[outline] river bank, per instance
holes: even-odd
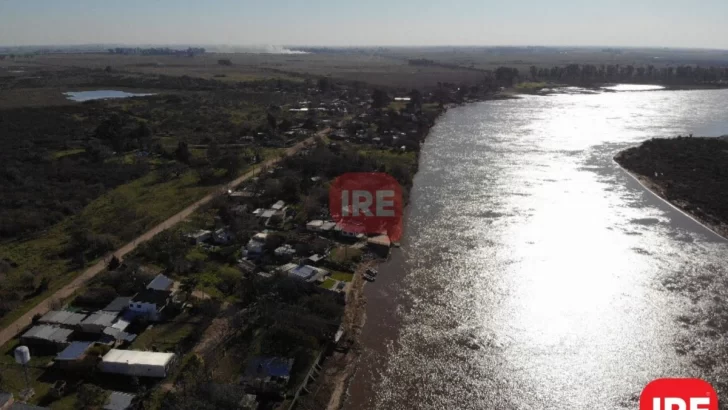
[[[377,260],[362,262],[357,268],[347,297],[346,308],[342,324],[350,346],[346,352],[340,352],[336,351],[325,361],[318,380],[313,388],[314,394],[302,401],[303,407],[324,408],[328,410],[339,410],[343,408],[347,400],[348,392],[358,368],[362,353],[361,334],[367,319],[366,312],[367,302],[364,289],[367,283],[362,277],[362,273],[368,268],[375,268],[388,260]],[[504,92],[466,101],[460,104],[446,104],[435,117],[435,121],[427,132],[427,135],[437,122],[449,109],[485,101],[494,100],[516,99],[521,98],[508,92]],[[393,248],[391,252],[400,252],[398,248]],[[406,204],[410,198],[404,198]],[[412,179],[417,177],[414,173]]]
[[[679,137],[670,139],[653,139],[645,142],[639,146],[630,148],[618,153],[614,159],[620,166],[646,188],[682,212],[723,238],[728,238],[728,216],[726,199],[723,194],[728,186],[728,174],[724,174],[723,170],[728,164],[728,142],[718,138]]]

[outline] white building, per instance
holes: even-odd
[[[175,355],[172,353],[166,353],[126,350],[111,349],[102,359],[99,368],[102,372],[120,374],[129,376],[162,378],[166,377],[170,366],[174,363]]]
[[[262,253],[265,245],[268,233],[262,232],[256,234],[251,238],[246,246],[246,248],[249,254],[258,254]]]
[[[188,234],[186,238],[190,239],[193,244],[199,244],[208,240],[212,237],[212,232],[208,230],[199,230],[199,231],[192,233]]]
[[[162,309],[170,302],[171,296],[171,292],[151,289],[146,289],[136,295],[135,295],[129,303],[129,310],[138,315],[145,316],[150,320],[159,320]]]

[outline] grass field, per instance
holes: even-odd
[[[91,202],[80,214],[80,219],[88,221],[93,232],[113,235],[119,245],[183,209],[188,205],[211,191],[213,187],[197,185],[197,176],[191,171],[179,178],[160,183],[157,182],[157,175],[153,173],[127,184],[122,185]],[[29,272],[49,278],[50,282],[48,290],[23,302],[21,306],[0,320],[0,326],[5,326],[42,300],[49,294],[68,283],[80,272],[72,270],[70,260],[61,256],[68,242],[67,229],[71,220],[65,220],[31,240],[0,245],[0,254],[14,261],[18,266],[13,275],[9,275],[6,280],[17,280],[21,272]]]
[[[153,350],[154,347],[158,351],[175,351],[177,346],[183,341],[196,333],[203,321],[202,315],[191,315],[187,312],[183,312],[169,322],[157,324],[151,326],[138,336],[131,345],[129,349],[136,350]]]

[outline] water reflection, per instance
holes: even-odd
[[[683,297],[664,291],[659,278],[689,264],[696,266],[724,261],[728,250],[723,241],[645,191],[611,161],[617,151],[651,137],[682,134],[717,135],[726,133],[728,119],[721,110],[728,101],[728,91],[653,92],[647,93],[609,93],[597,95],[561,95],[484,103],[453,110],[440,121],[425,145],[413,190],[402,252],[383,268],[376,284],[368,287],[368,320],[364,336],[365,351],[347,409],[595,409],[634,408],[636,395],[648,381],[659,376],[696,375],[689,359],[675,353],[676,317],[688,308]]]

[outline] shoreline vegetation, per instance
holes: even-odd
[[[620,166],[652,192],[709,229],[724,238],[728,238],[728,200],[725,196],[728,186],[728,141],[725,137],[704,137],[680,136],[676,138],[660,139],[653,139],[643,142],[640,146],[629,148],[617,154],[614,159]]]

